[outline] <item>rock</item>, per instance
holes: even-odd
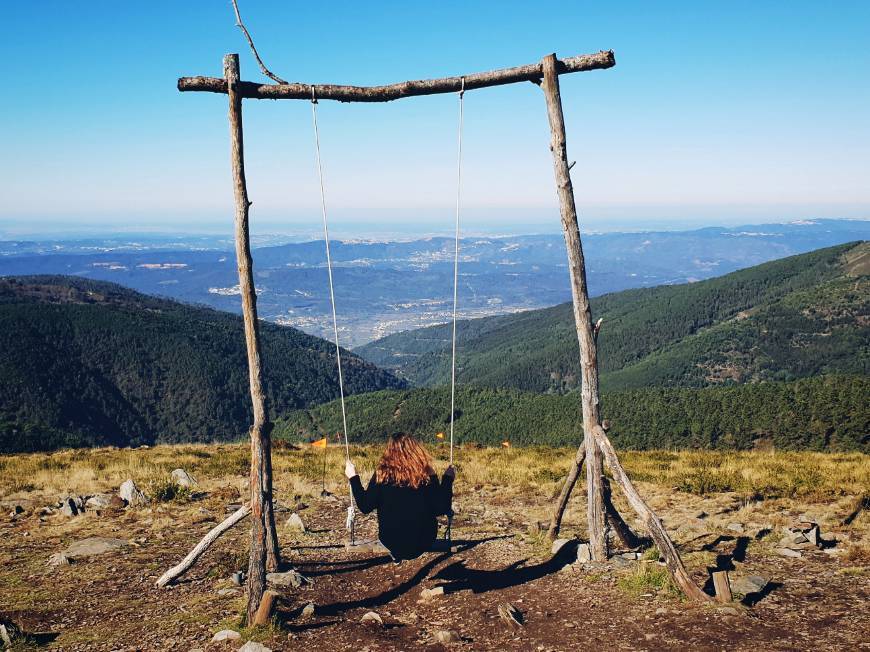
[[[129,545],[129,542],[125,540],[103,537],[91,537],[73,543],[65,550],[61,554],[72,560],[85,557],[99,555],[119,550],[124,547]]]
[[[66,516],[70,517],[74,517],[78,515],[81,510],[77,507],[76,502],[72,497],[68,497],[61,500],[60,513]]]
[[[217,642],[237,640],[241,638],[240,633],[233,630],[222,630],[216,633],[215,633],[211,640],[213,642]]]
[[[500,603],[497,607],[498,612],[501,619],[508,624],[512,626],[523,626],[523,613],[511,603]]]
[[[46,506],[41,508],[38,512],[40,516],[49,516],[54,514],[55,510],[51,507]]]
[[[693,515],[693,518],[698,519],[703,519],[707,517],[708,513],[704,511],[699,511]]]
[[[238,571],[232,574],[230,578],[231,583],[237,586],[241,586],[244,580],[244,572]]]
[[[171,477],[175,482],[178,485],[182,487],[191,487],[196,484],[197,484],[194,478],[189,475],[186,471],[178,467],[171,472]]]
[[[85,502],[86,509],[104,509],[110,506],[113,497],[109,494],[100,493],[89,497]]]
[[[735,616],[739,616],[740,612],[736,608],[728,606],[724,606],[726,607],[721,607],[717,608],[718,612],[726,615]]]
[[[11,622],[3,618],[0,622],[0,643],[4,648],[8,647],[11,648],[21,637],[21,632],[20,628]]]
[[[301,618],[309,618],[313,616],[316,608],[314,602],[308,602],[301,612]]]
[[[768,585],[769,580],[761,576],[754,575],[739,577],[731,582],[731,588],[734,593],[748,595],[761,592]]]
[[[307,583],[312,583],[312,581],[294,570],[281,573],[267,573],[266,579],[268,584],[282,588],[299,588]]]
[[[127,506],[127,501],[117,495],[116,495],[111,498],[109,505],[109,508],[118,510],[123,509]]]
[[[229,596],[234,596],[239,594],[238,590],[234,588],[224,588],[217,591],[217,595],[224,597]]]
[[[739,533],[743,533],[745,529],[743,524],[735,522],[727,524],[727,529]]]
[[[554,555],[558,554],[561,549],[565,546],[574,541],[573,539],[559,538],[554,541],[551,547],[551,553]]]
[[[435,633],[434,637],[437,642],[445,645],[449,644],[458,643],[462,640],[458,633],[452,630],[440,630]]]
[[[143,492],[140,491],[132,479],[127,479],[120,487],[118,496],[124,500],[128,506],[134,507],[143,505],[147,503],[147,500]]]
[[[249,641],[239,648],[239,652],[272,652],[271,648],[269,648],[258,642]]]
[[[23,514],[25,511],[24,507],[18,504],[15,504],[12,510],[12,514],[17,515]]]
[[[298,514],[294,512],[289,517],[286,522],[286,527],[291,531],[302,533],[306,533],[306,528],[301,518]]]
[[[372,624],[383,626],[383,621],[380,615],[373,611],[369,611],[363,615],[360,621],[361,623]]]
[[[420,596],[420,600],[429,600],[438,597],[443,596],[445,592],[444,586],[437,586],[432,588],[424,588],[421,592]]]
[[[641,557],[641,553],[637,552],[627,552],[620,554],[621,557],[630,561],[638,561]]]
[[[56,567],[68,565],[72,562],[64,553],[53,553],[49,558],[48,562],[48,566],[52,567]]]
[[[577,553],[577,563],[586,563],[592,561],[591,553],[591,549],[588,543],[583,543],[578,546]]]
[[[774,551],[781,556],[786,557],[798,558],[802,557],[802,553],[798,551],[787,548],[779,548]]]
[[[809,530],[804,533],[804,535],[810,543],[814,546],[819,546],[820,542],[820,530],[818,526],[814,524]]]

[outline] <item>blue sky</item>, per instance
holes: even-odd
[[[582,226],[601,229],[775,221],[813,217],[870,218],[870,48],[866,45],[870,2],[689,2],[685,3],[515,2],[239,2],[263,58],[276,73],[292,81],[373,84],[465,73],[532,62],[553,51],[562,56],[614,49],[616,68],[562,77],[569,150]],[[228,231],[232,213],[225,96],[176,92],[176,77],[199,74],[219,76],[223,53],[240,52],[243,78],[263,81],[233,20],[230,0],[74,3],[49,1],[7,3],[0,49],[5,65],[0,98],[5,129],[0,232],[65,231],[90,225],[109,231],[147,228]],[[345,232],[391,229],[449,230],[452,217],[457,97],[436,96],[375,105],[319,104],[328,200],[336,228]],[[467,93],[465,111],[465,226],[470,229],[545,231],[558,228],[544,101],[536,86],[524,84]],[[309,103],[252,101],[245,104],[248,176],[255,228],[262,231],[314,231],[319,217]]]

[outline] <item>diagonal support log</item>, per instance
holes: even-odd
[[[689,576],[675,547],[661,522],[639,494],[623,468],[612,445],[602,427],[598,426],[593,430],[596,443],[602,452],[615,481],[620,487],[630,504],[643,522],[660,552],[674,581],[689,599],[708,603],[712,598],[701,590]]]

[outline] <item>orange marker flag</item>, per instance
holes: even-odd
[[[510,442],[508,441],[503,441],[501,445],[504,448],[510,448],[511,446]]]
[[[439,439],[444,439],[444,435],[445,436],[443,432],[439,432],[436,434],[436,438]]]
[[[326,448],[327,446],[327,437],[323,437],[322,439],[311,442],[311,446],[314,447]]]

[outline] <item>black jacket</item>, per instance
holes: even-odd
[[[357,506],[363,513],[378,512],[379,540],[390,550],[394,557],[401,559],[413,559],[429,549],[437,536],[437,515],[452,514],[452,478],[445,476],[440,484],[434,473],[427,483],[416,489],[410,487],[378,483],[374,476],[365,490],[358,475],[349,480]]]

